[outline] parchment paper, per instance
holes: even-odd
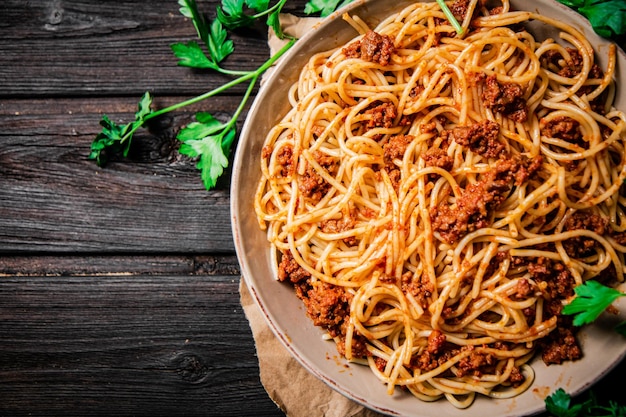
[[[243,276],[239,287],[241,303],[253,333],[259,362],[261,382],[271,398],[288,417],[382,417],[382,415],[372,411],[347,398],[335,391],[311,374],[297,362],[275,336],[269,327],[249,291]],[[299,38],[318,22],[319,18],[301,18],[286,14],[281,16],[281,24],[285,33]],[[270,29],[268,40],[272,54],[283,46],[284,42],[276,37]],[[264,76],[268,75],[270,69]]]
[[[311,374],[296,361],[274,335],[248,290],[243,276],[240,282],[240,291],[241,303],[253,333],[259,362],[261,382],[271,398],[288,417],[382,417],[382,415],[370,410],[347,398],[335,391]]]

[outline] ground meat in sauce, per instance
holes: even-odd
[[[543,294],[544,299],[549,300],[563,300],[574,295],[575,281],[568,268],[560,262],[543,257],[539,257],[532,260],[524,260],[527,264],[527,271],[531,274],[531,278],[537,282],[546,284],[539,286]],[[556,311],[550,311],[548,318],[552,315],[558,315],[562,311],[556,304]]]
[[[332,337],[341,339],[337,346],[339,353],[345,356],[345,339],[350,311],[350,305],[351,297],[342,287],[336,286],[318,281],[311,284],[311,274],[299,265],[288,250],[282,253],[278,269],[278,281],[292,283],[298,298],[303,301],[307,311],[307,316],[312,320],[313,324],[327,330]],[[354,357],[361,358],[368,355],[365,338],[356,331],[352,339],[352,353]]]
[[[579,359],[582,357],[582,352],[572,328],[562,327],[560,326],[538,342],[539,348],[541,351],[543,361],[546,365],[555,364],[560,364],[565,361],[571,361]]]
[[[463,22],[468,10],[469,6],[469,0],[456,0],[448,7],[458,22]]]
[[[312,320],[313,324],[327,330],[331,337],[338,338],[337,349],[340,354],[345,356],[346,352],[345,338],[349,321],[351,296],[341,287],[319,281],[312,283],[310,278],[304,281],[300,281],[294,284],[297,296],[304,304],[306,308],[306,314]],[[367,350],[366,339],[356,331],[352,338],[351,350],[353,357],[362,358],[369,355]]]
[[[510,375],[508,380],[513,386],[517,386],[524,382],[525,378],[518,367],[513,367],[513,368]]]
[[[416,84],[410,91],[409,93],[409,97],[414,98],[418,97],[419,96],[424,92],[425,88],[424,86],[420,84]]]
[[[580,130],[580,125],[578,121],[566,116],[558,116],[548,121],[540,121],[540,128],[542,136],[561,139],[568,142],[578,144],[584,143],[583,136]]]
[[[376,368],[381,372],[384,372],[385,369],[387,364],[387,360],[384,359],[379,357],[376,357],[374,360]]]
[[[429,148],[426,152],[421,155],[425,162],[425,167],[436,167],[441,168],[448,172],[452,170],[454,161],[452,157],[447,154],[443,149],[439,148]]]
[[[427,351],[431,353],[436,354],[440,352],[446,341],[446,336],[439,330],[434,329],[429,335],[427,341]]]
[[[560,262],[544,257],[530,258],[512,257],[512,264],[516,267],[525,266],[530,274],[532,280],[538,285],[530,290],[540,290],[544,299],[543,314],[542,320],[557,316],[557,328],[548,335],[537,341],[537,346],[546,365],[556,364],[581,358],[582,352],[576,338],[576,329],[572,324],[571,316],[562,316],[563,301],[574,295],[574,288],[576,283],[568,268]],[[524,313],[528,320],[534,320],[535,314],[535,309],[526,309]]]
[[[515,286],[516,292],[511,296],[515,300],[522,300],[526,299],[530,296],[534,295],[535,291],[535,286],[530,283],[527,279],[523,278],[517,280],[516,287]]]
[[[428,338],[426,347],[418,354],[413,357],[410,364],[410,368],[414,369],[418,369],[423,372],[428,372],[443,364],[454,356],[462,352],[468,352],[468,355],[456,364],[456,373],[446,372],[451,376],[461,377],[466,376],[480,376],[486,373],[492,373],[497,362],[497,357],[493,354],[478,350],[477,347],[471,345],[460,347],[447,343],[445,334],[438,330],[433,330]],[[526,380],[520,371],[518,367],[514,367],[508,380],[512,385],[516,386]],[[495,343],[483,346],[505,351],[509,350],[509,346],[503,342],[495,342]]]
[[[412,357],[411,362],[409,366],[414,369],[418,369],[424,372],[427,372],[436,368],[440,365],[444,363],[459,351],[455,349],[450,350],[446,349],[440,349],[440,352],[431,352],[426,349],[419,354]]]
[[[267,145],[262,148],[262,159],[269,159],[272,154],[273,150],[274,149],[270,146]]]
[[[354,209],[349,209],[342,211],[341,219],[331,219],[323,220],[320,224],[320,229],[325,233],[340,233],[347,230],[353,229],[356,223],[356,214]],[[343,239],[343,240],[347,245],[352,246],[356,244],[357,240],[355,236],[351,236]]]
[[[500,128],[498,123],[488,120],[484,120],[468,126],[460,126],[455,128],[450,131],[450,137],[459,144],[468,148],[473,152],[477,153],[482,156],[488,158],[497,158],[503,155],[505,151],[505,145],[498,140]]]
[[[324,133],[325,129],[324,127],[316,124],[312,127],[311,132],[317,139],[319,137]]]
[[[398,191],[401,183],[402,175],[400,168],[394,163],[394,159],[402,159],[409,145],[414,138],[412,135],[393,135],[383,146],[383,160],[385,164],[382,168],[386,171],[393,188]],[[382,181],[381,173],[379,170],[376,174],[379,181]]]
[[[392,54],[395,52],[394,39],[387,35],[382,35],[370,30],[364,36],[360,41],[352,43],[343,49],[343,53],[349,58],[359,58],[365,61],[377,63],[382,66],[387,66],[391,59]]]
[[[311,165],[307,163],[305,171],[303,175],[299,176],[298,183],[299,191],[306,197],[310,198],[315,201],[318,201],[329,191],[330,185]],[[331,175],[335,175],[337,168],[337,162],[334,158],[319,152],[315,152],[313,156],[316,162]]]
[[[523,90],[519,84],[511,83],[500,83],[497,79],[497,75],[490,75],[485,80],[485,87],[482,96],[485,106],[515,121],[520,122],[526,121],[528,116],[528,109]]]
[[[402,174],[400,169],[399,168],[395,168],[391,166],[389,166],[385,168],[385,172],[386,171],[393,188],[396,192],[399,190],[402,177]],[[377,173],[380,182],[381,181],[383,180],[380,178],[380,172]]]
[[[566,219],[564,226],[564,231],[581,230],[587,230],[592,231],[603,237],[608,227],[608,219],[596,214],[584,211],[578,211]],[[581,236],[568,239],[563,242],[563,246],[568,255],[575,258],[581,258],[593,254],[595,249],[601,246],[598,241],[589,237]]]
[[[383,145],[384,159],[385,164],[392,164],[395,159],[403,160],[402,159],[410,143],[414,140],[414,136],[410,135],[395,135],[390,138],[388,142]]]
[[[502,263],[506,260],[510,259],[510,254],[508,251],[504,252],[499,250],[493,257],[490,262],[486,270],[484,275],[485,279],[494,275],[499,269]]]
[[[307,308],[307,315],[312,319],[314,324],[327,329],[340,325],[349,314],[349,299],[344,289],[333,285],[318,281],[313,284],[308,285],[306,291],[303,288],[298,295],[304,302]]]
[[[423,274],[416,277],[412,272],[407,272],[401,276],[401,289],[403,293],[412,295],[420,306],[425,309],[430,305],[430,298],[435,290],[434,286],[428,277]]]
[[[291,145],[286,145],[281,147],[277,153],[276,158],[277,163],[281,168],[279,175],[282,177],[286,177],[290,176],[294,173],[295,167],[295,159],[293,153],[293,149]]]
[[[449,243],[454,243],[467,233],[488,226],[490,211],[494,209],[505,200],[513,185],[521,185],[541,164],[540,156],[529,160],[517,158],[505,159],[499,159],[491,170],[484,174],[479,181],[469,184],[462,192],[454,207],[443,204],[434,207],[431,211],[431,218],[433,229],[440,234],[443,240]]]
[[[278,269],[278,280],[282,282],[287,281],[294,283],[298,283],[305,280],[309,279],[312,275],[308,272],[297,263],[290,252],[287,251],[282,253],[281,261],[280,261]]]
[[[575,120],[566,116],[558,116],[548,121],[540,120],[540,130],[542,135],[548,137],[560,139],[578,146],[582,149],[589,149],[589,144],[584,139],[583,135],[580,129],[580,124]],[[568,160],[562,162],[568,171],[574,170],[578,167],[582,160]]]
[[[530,159],[528,158],[522,158],[517,167],[518,169],[515,175],[515,185],[520,185],[527,181],[541,166],[543,162],[543,158],[540,154]]]
[[[379,127],[380,128],[389,128],[393,127],[394,122],[398,114],[396,108],[393,103],[382,103],[366,110],[365,114],[370,116],[367,120],[365,126],[368,130]]]
[[[475,350],[474,346],[466,346],[461,350],[470,350],[471,352],[469,355],[460,360],[457,366],[456,377],[462,377],[467,375],[476,376],[481,376],[485,372],[484,368],[493,366],[496,362],[495,356],[491,354],[478,351]]]

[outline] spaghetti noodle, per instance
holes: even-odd
[[[578,358],[582,355],[570,321],[559,313],[576,286],[589,279],[623,281],[626,226],[624,220],[626,165],[626,114],[613,108],[616,47],[608,48],[609,63],[603,71],[594,61],[594,51],[581,33],[569,25],[532,12],[511,10],[507,0],[492,8],[477,0],[458,0],[449,6],[465,30],[458,36],[436,3],[415,3],[385,19],[373,31],[356,16],[343,16],[360,34],[344,46],[313,55],[288,93],[291,109],[265,138],[255,205],[259,226],[266,231],[276,262],[278,280],[291,282],[314,324],[324,327],[346,359],[368,365],[391,393],[399,386],[426,402],[445,397],[457,407],[468,407],[478,394],[502,399],[520,394],[533,382],[533,372],[528,363],[538,351],[548,365]],[[523,25],[534,20],[559,29],[561,41],[536,39]]]

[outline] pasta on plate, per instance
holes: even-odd
[[[511,10],[508,0],[494,6],[478,0],[457,0],[449,6],[464,30],[458,35],[436,2],[415,3],[381,21],[373,30],[355,15],[343,17],[359,34],[346,45],[312,56],[289,93],[290,110],[266,136],[261,161],[261,175],[254,201],[259,226],[266,231],[276,262],[277,279],[292,283],[314,324],[325,329],[346,359],[365,364],[392,392],[399,386],[426,402],[445,397],[458,408],[469,407],[477,394],[503,399],[520,394],[533,382],[533,370],[527,363],[537,354],[549,365],[577,359],[583,355],[570,319],[560,312],[574,294],[574,288],[590,278],[609,283],[623,282],[626,239],[624,214],[626,167],[626,115],[613,107],[616,47],[609,48],[607,68],[597,66],[591,45],[575,27],[532,12]],[[553,26],[561,32],[560,39],[536,39],[525,27],[531,21]]]

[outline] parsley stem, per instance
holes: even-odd
[[[244,108],[246,103],[250,96],[258,79],[258,75],[252,78],[246,91],[238,107],[227,124],[227,130],[233,127],[237,121],[240,115]]]
[[[245,71],[231,70],[223,68],[218,66],[216,70],[221,73],[227,75],[240,76],[249,74],[255,71]]]
[[[460,23],[458,21],[454,16],[453,14],[445,2],[445,0],[436,0],[436,1],[442,10],[444,14],[448,20],[454,28],[459,35],[463,34],[464,30]]]
[[[257,19],[265,15],[269,15],[273,13],[274,13],[274,11],[282,9],[282,8],[286,2],[286,0],[281,0],[273,6],[263,11],[252,16],[253,19]]]
[[[257,78],[277,61],[296,41],[292,39],[273,56],[262,65],[254,71],[248,72],[241,76],[231,81],[203,94],[185,101],[176,104],[150,113],[143,118],[144,122],[148,120],[161,115],[198,102],[205,100],[247,80]]]

